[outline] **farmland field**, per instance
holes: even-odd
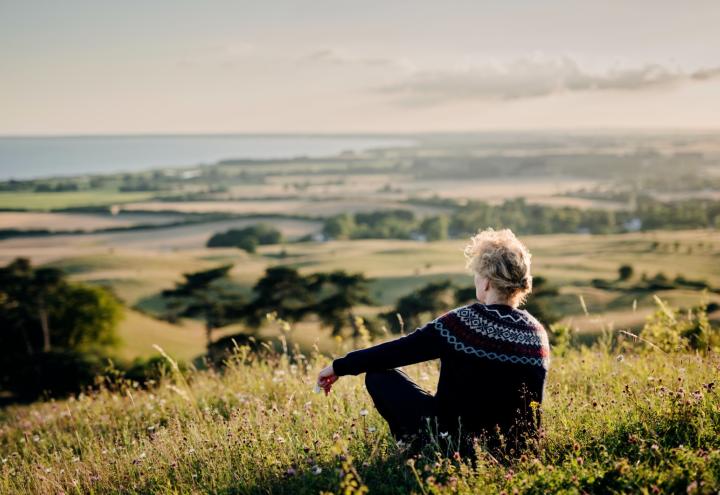
[[[77,230],[90,231],[98,229],[114,227],[127,227],[142,224],[165,224],[181,220],[184,216],[175,214],[142,214],[123,212],[115,215],[105,214],[64,213],[26,212],[0,212],[0,229],[9,229],[30,230],[34,229],[61,230]]]
[[[119,192],[115,190],[98,190],[94,191],[79,191],[46,193],[40,192],[0,192],[0,209],[42,210],[41,211],[82,206],[103,206],[138,201],[154,196],[154,193],[146,192]]]

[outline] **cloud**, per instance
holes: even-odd
[[[401,69],[407,70],[415,68],[407,60],[377,57],[355,57],[346,55],[334,49],[320,49],[304,56],[300,58],[300,62],[312,64],[329,64],[338,66],[349,65],[359,65],[373,67]]]
[[[400,82],[372,88],[372,91],[390,96],[399,104],[411,106],[431,106],[453,101],[468,100],[511,100],[537,98],[561,93],[603,91],[635,91],[656,88],[667,88],[698,81],[720,78],[720,67],[710,68],[687,72],[669,68],[659,64],[648,64],[632,68],[613,68],[600,72],[586,70],[570,57],[549,58],[545,57],[519,58],[508,63],[473,65],[453,70],[416,71]]]

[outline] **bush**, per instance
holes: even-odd
[[[658,308],[647,320],[639,335],[646,346],[659,349],[666,352],[675,352],[689,350],[696,350],[704,352],[720,350],[720,329],[712,327],[707,316],[707,304],[684,311],[669,306],[656,296],[656,301]]]
[[[37,354],[30,358],[24,357],[7,361],[2,377],[7,381],[2,386],[21,401],[29,401],[37,399],[44,395],[51,397],[60,397],[75,393],[93,385],[97,375],[101,374],[105,366],[102,360],[98,355],[69,350],[55,350]]]
[[[254,252],[256,246],[261,245],[277,244],[281,242],[283,238],[281,232],[267,224],[257,224],[241,229],[230,229],[225,232],[215,234],[207,241],[207,247],[236,247],[250,252]]]

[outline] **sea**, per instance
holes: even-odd
[[[416,142],[412,139],[379,136],[279,135],[148,135],[141,136],[0,137],[0,180],[23,179],[123,172],[135,172],[157,168],[195,166],[230,159],[289,159],[299,157],[329,157],[348,150],[355,152],[377,148],[390,148],[411,146]]]

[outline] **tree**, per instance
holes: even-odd
[[[0,387],[10,391],[17,397],[33,399],[45,392],[55,395],[76,391],[82,386],[91,384],[100,367],[100,358],[118,342],[116,327],[122,315],[122,305],[113,294],[102,288],[69,282],[62,271],[52,268],[33,268],[28,259],[19,258],[0,269]]]
[[[625,281],[629,279],[633,276],[634,272],[633,267],[630,265],[624,264],[626,265],[621,265],[618,270],[618,277],[620,281]]]
[[[448,220],[446,216],[442,215],[438,216],[425,218],[421,223],[419,229],[422,234],[424,234],[428,241],[438,241],[447,239],[448,235]]]
[[[185,280],[172,289],[163,291],[162,295],[178,312],[179,316],[195,318],[199,317],[203,319],[205,326],[207,346],[212,345],[212,334],[215,329],[225,326],[240,319],[243,315],[242,308],[245,301],[237,294],[232,293],[223,286],[223,282],[227,282],[227,274],[234,265],[230,264],[207,270],[183,274]]]
[[[407,328],[417,328],[422,324],[421,315],[429,313],[434,315],[447,310],[455,303],[456,289],[450,280],[430,283],[419,289],[399,299],[396,305],[395,310],[382,315],[394,329],[399,330],[396,314],[400,315]]]
[[[214,234],[207,242],[207,247],[236,247],[251,253],[255,252],[256,246],[261,245],[276,244],[282,241],[282,233],[270,225],[261,223],[241,229],[230,229],[224,232]]]
[[[348,213],[343,213],[343,214],[328,218],[325,222],[323,229],[324,235],[332,239],[346,239],[351,236],[356,226],[353,216]]]
[[[559,292],[556,286],[550,284],[546,278],[541,276],[535,276],[532,283],[533,287],[532,291],[528,296],[523,306],[524,308],[544,325],[549,325],[556,322],[560,319],[560,315],[552,308],[552,298],[558,296]]]
[[[28,259],[18,258],[0,270],[0,347],[3,353],[19,353],[29,356],[56,348],[84,351],[105,349],[114,346],[118,340],[115,329],[122,315],[122,306],[114,296],[101,288],[68,282],[60,270],[49,268],[33,269]]]
[[[262,323],[266,314],[275,311],[280,318],[289,321],[298,321],[311,311],[311,307],[315,301],[314,296],[308,285],[308,281],[293,268],[284,266],[266,268],[265,275],[253,286],[254,297],[252,302],[243,309],[243,317],[250,326],[257,328]]]
[[[320,320],[326,325],[332,327],[332,335],[339,335],[345,323],[349,323],[353,329],[353,335],[356,336],[358,332],[355,321],[355,316],[352,311],[355,306],[374,303],[369,295],[368,281],[362,273],[350,274],[340,270],[329,273],[319,273],[309,276],[309,282],[308,287],[319,300],[311,306],[311,311],[317,314]]]

